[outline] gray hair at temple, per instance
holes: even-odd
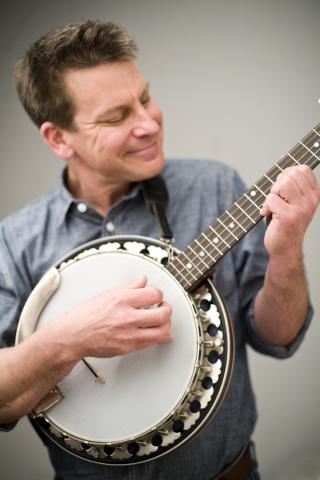
[[[81,23],[64,25],[51,30],[34,42],[22,57],[17,62],[14,69],[17,90],[20,99],[25,110],[35,124],[39,127],[46,121],[52,121],[56,126],[71,131],[76,129],[73,122],[74,112],[74,107],[72,99],[66,88],[64,80],[64,74],[67,70],[88,68],[102,64],[126,61],[135,59],[138,50],[135,42],[121,25],[111,22],[94,21],[90,20]]]

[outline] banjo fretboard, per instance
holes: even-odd
[[[296,165],[306,165],[313,169],[320,163],[320,123],[313,129],[307,135],[275,164],[255,183],[226,211],[204,232],[200,235],[170,262],[167,268],[177,279],[186,291],[191,291],[203,281],[218,261],[253,227],[263,218],[260,214],[264,201],[277,177],[285,168]]]

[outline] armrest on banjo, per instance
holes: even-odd
[[[34,409],[32,413],[33,416],[38,416],[42,414],[47,410],[58,403],[64,398],[59,388],[55,387],[46,394],[38,403]]]

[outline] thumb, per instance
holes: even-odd
[[[138,279],[133,282],[129,284],[128,285],[129,288],[135,289],[140,288],[144,288],[146,285],[148,280],[146,275],[143,275],[138,278]]]

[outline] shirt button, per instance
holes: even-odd
[[[115,226],[113,222],[107,222],[105,227],[108,232],[113,232],[115,230]]]
[[[86,212],[88,208],[86,204],[82,202],[81,202],[77,204],[77,209],[80,213],[84,213]]]

